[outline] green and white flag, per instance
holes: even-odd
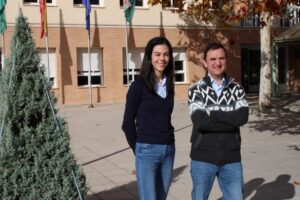
[[[5,8],[6,0],[0,0],[0,31],[2,35],[4,34],[7,28],[7,26],[5,16]]]
[[[135,9],[135,0],[125,0],[123,5],[125,9],[124,12],[125,12],[125,16],[127,23],[128,21],[130,25],[132,20],[132,19]]]

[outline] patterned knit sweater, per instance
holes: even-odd
[[[192,144],[190,157],[194,160],[220,165],[241,161],[240,149],[241,143],[240,131],[239,127],[247,123],[248,119],[249,110],[244,89],[229,76],[225,75],[226,84],[219,97],[217,95],[211,85],[211,79],[207,74],[203,79],[190,87],[189,92],[189,102],[188,100],[190,114],[193,125],[193,129],[191,139]]]

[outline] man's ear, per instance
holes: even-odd
[[[204,56],[202,53],[200,57],[200,62],[202,66],[206,69],[207,68],[207,64],[205,58],[204,60]]]
[[[206,70],[207,68],[207,63],[205,59],[201,59],[201,63]]]

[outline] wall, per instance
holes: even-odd
[[[216,29],[212,27],[202,27],[198,25],[186,23],[179,19],[179,16],[169,10],[162,10],[160,6],[156,6],[151,8],[141,9],[137,9],[133,18],[132,26],[129,32],[129,49],[144,48],[150,38],[161,35],[167,37],[174,48],[183,48],[186,50],[187,64],[187,82],[183,84],[176,84],[175,91],[176,95],[176,99],[187,99],[187,91],[190,85],[194,83],[204,76],[205,71],[201,63],[202,52],[206,44],[212,41],[221,41],[228,51],[228,73],[234,77],[239,83],[241,80],[241,62],[240,53],[241,45],[252,44],[259,44],[259,28],[239,28],[229,27],[225,29]],[[85,29],[84,7],[74,7],[71,1],[61,1],[57,0],[57,5],[53,6],[48,6],[48,30],[49,48],[53,48],[56,50],[57,68],[57,88],[53,88],[53,93],[60,104],[89,104],[89,87],[78,87],[77,80],[77,48],[87,48],[88,44],[87,33]],[[104,7],[93,7],[91,15],[91,47],[98,47],[103,49],[104,85],[92,88],[92,102],[96,103],[115,102],[124,101],[128,87],[123,84],[123,52],[125,45],[124,12],[115,1],[105,1]],[[7,19],[9,27],[6,33],[5,42],[8,48],[13,29],[14,21],[18,14],[20,7],[23,14],[27,17],[33,32],[34,39],[38,48],[45,48],[45,38],[40,39],[40,14],[38,5],[23,5],[21,0],[16,1],[8,1],[7,6]]]

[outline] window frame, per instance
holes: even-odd
[[[179,9],[176,5],[175,0],[169,0],[169,5],[164,6],[162,5],[164,10],[178,10]]]
[[[85,69],[86,66],[84,66],[89,64],[84,64],[86,59],[84,58],[84,54],[88,54],[88,48],[83,48],[79,47],[81,48],[77,48],[76,53],[77,51],[77,87],[88,87],[89,85],[89,69]],[[105,85],[104,84],[104,75],[103,70],[104,72],[103,61],[103,48],[92,48],[90,49],[91,55],[91,65],[93,65],[93,57],[96,56],[98,60],[94,62],[97,62],[98,66],[96,67],[91,66],[91,78],[93,82],[93,77],[98,78],[96,77],[100,77],[100,83],[95,84],[91,83],[92,88],[93,87],[97,87]],[[87,77],[87,83],[85,84],[80,84],[79,81],[80,83],[79,79],[80,77]],[[96,68],[98,67],[100,69],[96,70],[92,68]],[[81,58],[78,56],[82,56]],[[79,62],[82,61],[82,63]],[[83,66],[80,65],[83,64]],[[86,78],[82,79],[84,80]]]
[[[175,84],[186,84],[188,82],[187,78],[187,74],[186,51],[183,49],[174,49],[173,52],[174,71],[174,80]],[[182,63],[182,69],[180,70],[176,70],[176,66],[175,65],[177,61],[181,61]],[[182,74],[184,79],[183,81],[176,81],[176,74]],[[177,58],[178,56],[178,60]]]
[[[54,48],[49,48],[48,51],[49,55],[49,59],[50,77],[50,81],[53,83],[52,88],[58,88],[57,77],[57,70],[56,49]],[[43,67],[44,69],[44,74],[48,79],[48,74],[46,53],[46,48],[38,48],[38,52],[41,59],[40,63],[40,67]]]
[[[187,68],[186,51],[183,49],[174,49],[173,52],[173,56],[174,68],[175,68],[176,61],[181,61],[182,63],[182,69],[180,70],[176,70],[174,69],[174,78],[175,84],[185,84],[188,82],[187,77]],[[139,74],[142,63],[143,57],[144,57],[144,53],[143,49],[133,49],[135,50],[131,50],[128,53],[129,58],[133,55],[139,53],[140,61],[131,60],[134,62],[138,63],[134,65],[129,63],[129,71],[128,69],[129,77],[129,81],[131,82],[135,80],[135,76]],[[127,78],[126,57],[126,53],[124,49],[123,70],[123,85],[128,85],[127,82]],[[175,80],[176,74],[182,75],[184,80],[182,81],[177,81]],[[133,57],[137,58],[137,54]]]
[[[284,17],[280,17],[280,27],[289,28],[287,27],[292,27],[298,23],[300,22],[300,6],[290,5],[288,5],[287,10],[287,11]]]
[[[24,2],[24,0],[22,2],[23,5],[39,5],[40,1],[41,0],[32,0],[36,2]],[[51,3],[47,3],[47,5],[57,5],[57,0],[51,0],[52,2]]]
[[[255,15],[244,17],[240,22],[240,27],[260,27],[260,16],[257,14],[253,14]]]
[[[91,3],[91,7],[104,7],[104,0],[99,0],[99,4],[92,4],[92,1]],[[74,0],[73,1],[73,6],[78,7],[83,7],[85,6],[81,3],[75,3]]]
[[[135,80],[135,76],[139,76],[142,63],[142,62],[144,55],[144,50],[141,48],[137,48],[139,49],[130,50],[128,53],[129,60],[131,57],[137,58],[137,56],[140,57],[140,61],[136,62],[135,59],[130,60],[133,64],[132,65],[129,63],[128,71],[129,77],[129,81],[130,83],[134,81]],[[124,57],[123,62],[123,85],[128,85],[127,78],[127,61],[126,52],[124,49],[123,54]],[[138,54],[140,55],[137,55]],[[135,62],[137,63],[134,63]]]
[[[149,8],[148,0],[141,0],[143,5],[141,6],[135,5],[135,8],[139,8],[137,9],[143,8],[147,8],[145,9]],[[124,0],[120,0],[119,3],[120,8],[124,8]]]

